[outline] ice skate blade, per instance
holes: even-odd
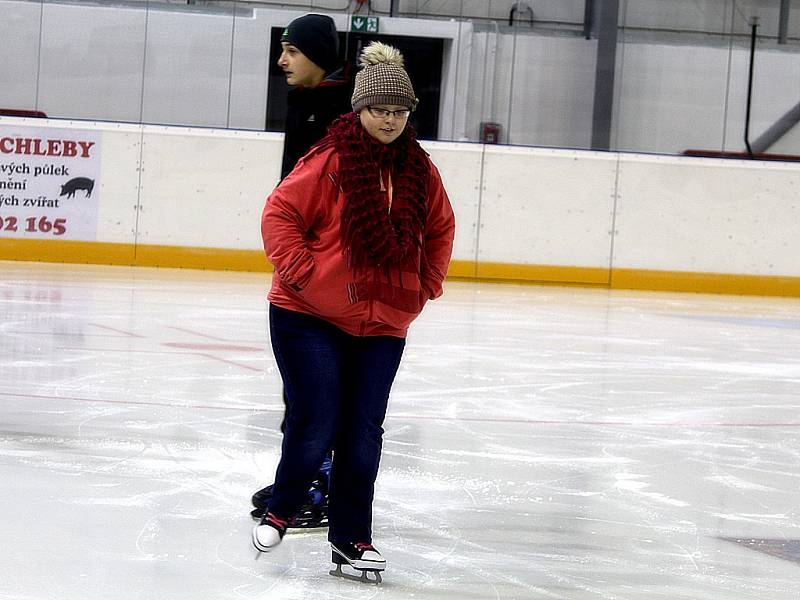
[[[342,564],[337,564],[335,569],[330,570],[329,574],[333,576],[354,581],[379,585],[382,581],[381,571],[372,569],[354,569],[362,573],[359,575],[348,573],[342,570]],[[369,577],[369,573],[374,574],[373,578]]]

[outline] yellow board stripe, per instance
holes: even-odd
[[[477,266],[477,278],[483,280],[494,280],[559,283],[608,286],[610,278],[610,271],[606,268],[591,268],[566,266],[532,265],[479,262]]]
[[[51,262],[180,268],[266,272],[273,269],[261,251],[211,248],[143,245],[97,242],[8,239],[0,239],[0,260],[17,260]]]
[[[624,269],[613,269],[610,287],[620,289],[635,289],[747,295],[783,296],[800,297],[800,277],[771,276],[692,272],[682,272]]]
[[[135,265],[135,246],[131,244],[67,241],[16,239],[0,239],[0,259],[9,260],[96,264],[125,265]]]
[[[140,266],[190,268],[197,269],[261,272],[272,272],[273,268],[262,251],[209,248],[190,248],[167,246],[137,245],[136,250],[136,258],[135,265]]]
[[[475,262],[454,260],[451,264],[448,273],[449,278],[483,281],[565,285],[625,289],[800,297],[800,277],[768,276],[603,268]],[[210,248],[53,240],[0,239],[0,260],[119,265],[261,272],[269,272],[273,270],[261,251]]]

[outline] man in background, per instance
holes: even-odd
[[[342,114],[352,112],[351,99],[352,87],[345,77],[338,58],[339,39],[333,20],[328,16],[317,14],[307,14],[292,21],[282,34],[281,41],[282,50],[277,63],[283,71],[290,88],[287,98],[287,111],[281,173],[281,180],[287,177],[310,148],[325,136],[328,126]],[[328,497],[328,484],[331,466],[331,454],[321,464],[319,474],[309,490],[308,500],[289,526],[302,527],[318,527],[327,525]],[[272,496],[273,486],[269,485],[253,494],[251,516],[260,521]],[[284,412],[284,421],[280,427],[283,432],[286,416]]]
[[[308,14],[291,22],[281,37],[282,51],[277,63],[284,72],[288,84],[292,86],[288,94],[288,106],[285,130],[285,138],[281,174],[281,180],[289,174],[299,159],[317,142],[325,135],[328,126],[337,117],[352,110],[350,105],[351,87],[345,79],[338,59],[338,36],[333,20],[327,16],[316,14]]]

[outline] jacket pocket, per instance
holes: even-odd
[[[374,303],[373,312],[374,319],[397,329],[406,329],[410,324],[421,312],[429,297],[428,291],[424,289],[417,274],[412,271],[395,271],[388,274],[382,273],[371,283],[370,296]]]
[[[304,288],[296,293],[318,316],[338,319],[349,318],[356,318],[360,312],[364,312],[363,305],[360,310],[350,292],[351,288],[352,276],[342,259],[338,256],[329,256],[315,255],[315,265],[311,275]]]

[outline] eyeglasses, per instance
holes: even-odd
[[[382,108],[377,108],[370,106],[366,106],[371,115],[376,118],[384,119],[391,115],[399,119],[407,119],[412,111],[406,108],[395,110],[390,110]]]

